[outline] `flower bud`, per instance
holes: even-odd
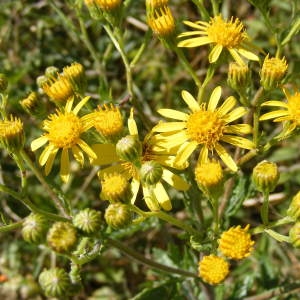
[[[71,224],[67,222],[57,222],[52,225],[52,226],[48,232],[47,237],[47,242],[50,247],[55,251],[59,253],[61,253],[70,252],[75,246],[77,242],[77,232],[74,226]]]
[[[97,233],[95,232],[99,231],[102,223],[101,212],[94,210],[95,209],[86,208],[75,215],[73,219],[73,224],[75,227],[88,234]]]
[[[132,162],[139,161],[142,154],[142,145],[137,136],[131,135],[127,135],[119,140],[116,145],[116,152],[119,157],[124,160]]]
[[[279,179],[280,175],[278,171],[277,165],[274,163],[266,161],[261,161],[263,162],[258,163],[253,170],[252,178],[257,190],[261,192],[272,192],[275,188]]]
[[[44,293],[47,297],[66,297],[70,288],[71,284],[70,279],[68,275],[64,269],[58,268],[51,268],[53,269],[44,270],[39,276],[39,283]]]
[[[219,162],[215,161],[207,161],[209,162],[201,163],[199,161],[195,169],[195,178],[199,188],[204,194],[214,196],[212,197],[217,198],[223,193],[223,189],[224,177],[222,168]]]
[[[284,57],[281,59],[275,57],[271,58],[270,59],[268,54],[265,58],[262,68],[260,73],[261,81],[260,81],[265,90],[269,90],[278,86],[278,85],[282,80],[286,73],[288,66]]]
[[[144,163],[143,163],[141,168],[140,171],[140,176],[143,183],[150,185],[154,185],[158,182],[159,182],[162,176],[163,172],[162,166],[158,163],[155,161],[148,161]]]
[[[119,173],[107,173],[109,174],[104,173],[102,180],[101,178],[101,183],[102,189],[100,194],[100,198],[103,200],[107,200],[111,202],[111,203],[124,202],[128,202],[132,196],[131,187],[126,177],[123,175]]]
[[[116,203],[114,204],[110,204],[107,208],[105,212],[105,219],[108,225],[115,229],[120,229],[125,227],[131,223],[132,221],[132,216],[129,208],[128,205],[120,203]]]
[[[84,68],[80,63],[75,62],[68,66],[63,68],[63,74],[68,78],[72,85],[74,91],[79,93],[80,94],[84,94],[86,87],[87,83]]]
[[[291,202],[287,211],[287,215],[295,219],[299,219],[300,215],[300,190],[293,198]]]
[[[2,93],[6,91],[8,85],[8,81],[6,76],[4,75],[6,74],[0,73],[0,93]]]
[[[26,217],[22,225],[22,235],[24,240],[30,243],[41,243],[45,238],[48,228],[48,221],[46,217],[40,214],[36,213],[32,213],[27,217]]]
[[[227,80],[230,87],[235,90],[238,91],[242,90],[249,86],[251,77],[250,71],[247,65],[245,65],[241,66],[241,65],[235,62],[231,62],[229,65],[228,74],[228,78]]]
[[[46,79],[56,78],[58,77],[59,69],[57,67],[53,66],[48,66],[50,67],[47,67],[45,71],[45,76],[48,78]]]
[[[151,10],[155,9],[168,5],[169,0],[146,0],[146,8],[147,10]]]
[[[96,2],[103,11],[108,12],[112,12],[118,8],[119,8],[122,2],[122,0],[96,0]]]
[[[23,122],[18,118],[11,115],[10,118],[2,121],[0,121],[0,145],[4,148],[9,152],[17,152],[21,150],[23,148],[25,139],[23,126]]]
[[[28,114],[33,115],[39,115],[42,111],[43,108],[42,107],[40,99],[38,98],[38,94],[35,92],[30,92],[28,96],[20,101],[20,104],[22,107]]]
[[[299,248],[300,248],[300,222],[296,222],[291,228],[289,232],[289,236],[292,244],[293,244],[294,247]]]
[[[40,76],[38,76],[36,80],[36,83],[39,88],[43,88],[41,87],[48,82],[48,78],[46,76],[42,75]]]

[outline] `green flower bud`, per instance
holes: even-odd
[[[116,203],[114,204],[110,204],[106,210],[105,213],[105,219],[108,225],[115,229],[120,229],[125,227],[131,223],[132,221],[132,216],[129,208],[128,205],[120,203]]]
[[[86,208],[74,216],[73,220],[73,224],[75,227],[88,234],[95,233],[100,230],[100,228],[102,223],[101,212],[94,210],[95,209]]]
[[[117,142],[116,147],[116,152],[119,157],[124,160],[132,162],[139,161],[142,154],[142,145],[137,136],[130,135],[126,135],[128,136],[122,138]]]
[[[141,168],[140,171],[140,176],[143,183],[150,185],[154,185],[158,182],[159,182],[162,176],[163,172],[162,166],[158,163],[155,161],[148,161],[144,163],[143,163]]]
[[[58,76],[59,70],[57,67],[53,66],[48,66],[50,67],[47,67],[45,71],[45,77],[46,75],[47,79],[50,79],[54,77],[56,78]]]
[[[287,215],[295,219],[298,219],[300,216],[300,190],[293,198],[287,211]]]
[[[8,85],[8,81],[6,76],[4,75],[6,74],[0,73],[0,93],[2,93],[6,91]]]
[[[57,222],[52,225],[52,226],[48,232],[47,237],[47,242],[51,248],[55,251],[59,253],[70,252],[75,246],[77,242],[77,232],[74,226],[71,224],[67,222]]]
[[[289,232],[289,236],[292,244],[293,244],[294,247],[299,248],[300,248],[300,222],[296,222],[291,228]]]
[[[32,213],[27,217],[26,217],[22,225],[22,235],[24,240],[30,243],[40,243],[45,239],[48,228],[48,221],[46,217],[40,214],[36,213]]]
[[[228,75],[228,79],[227,79],[229,86],[233,89],[237,91],[240,91],[248,87],[251,81],[251,76],[250,71],[247,65],[242,66],[235,62],[233,62],[229,64]]]
[[[261,192],[272,192],[275,188],[278,182],[280,175],[278,171],[277,165],[274,163],[266,161],[261,161],[263,162],[258,163],[253,170],[252,178],[257,190]]]
[[[18,118],[13,116],[10,116],[10,118],[2,121],[0,121],[0,145],[4,148],[9,152],[13,153],[19,151],[23,148],[25,139],[23,126],[23,122]]]
[[[73,90],[83,95],[86,89],[87,82],[86,80],[84,68],[80,63],[75,62],[68,66],[63,68],[63,72],[64,76],[66,76],[72,84]]]
[[[126,177],[123,175],[119,173],[112,173],[106,174],[105,172],[102,179],[101,177],[101,183],[102,189],[100,195],[101,199],[110,201],[111,203],[122,202],[128,202],[132,196],[131,187]]]
[[[39,276],[39,283],[44,293],[47,297],[64,297],[67,295],[71,285],[70,279],[67,273],[64,269],[58,268],[52,268],[54,269],[44,270]]]
[[[48,78],[46,76],[42,75],[42,76],[37,77],[36,82],[38,87],[41,88],[42,88],[42,86],[48,82]]]

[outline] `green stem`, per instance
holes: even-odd
[[[213,12],[214,16],[215,16],[219,15],[219,0],[211,0],[212,5],[213,9]]]
[[[288,224],[296,222],[294,221],[296,220],[288,216],[285,217],[277,221],[269,223],[268,226],[268,228],[272,228]],[[265,231],[265,225],[260,225],[253,229],[252,228],[251,234],[259,234]]]
[[[120,242],[116,240],[110,239],[112,238],[107,238],[107,243],[117,248],[123,252],[130,257],[141,263],[145,265],[161,271],[173,274],[177,274],[183,276],[189,277],[198,278],[198,275],[190,272],[174,268],[164,265],[161,264],[146,258],[144,256],[132,249]]]
[[[184,230],[190,234],[191,235],[198,235],[199,233],[198,231],[194,229],[190,226],[162,211],[158,211],[148,212],[143,211],[136,206],[134,205],[130,205],[130,208],[138,214],[146,218],[153,217],[157,217],[171,224]]]
[[[25,197],[21,197],[20,194],[1,184],[0,185],[0,192],[3,192],[11,196],[22,203],[24,205],[31,211],[37,213],[42,214],[48,218],[55,221],[69,221],[69,219],[52,213],[50,213],[40,209],[33,204],[29,199]]]
[[[267,191],[263,192],[263,203],[261,209],[261,218],[264,225],[267,226],[269,222],[269,193],[270,192]]]
[[[21,177],[21,182],[22,192],[24,192],[25,191],[27,187],[27,183],[26,170],[23,163],[22,157],[21,157],[19,152],[15,152],[17,153],[13,153],[12,155],[20,171]]]
[[[197,7],[203,20],[209,20],[210,16],[210,15],[206,9],[203,3],[203,0],[192,0]]]
[[[27,164],[37,178],[45,189],[49,196],[52,200],[56,207],[62,214],[63,216],[67,218],[69,217],[64,206],[62,204],[60,200],[57,195],[53,192],[51,188],[46,181],[40,171],[35,166],[24,150],[21,150],[20,153],[23,159]]]
[[[23,221],[18,221],[20,222],[17,222],[10,224],[2,226],[0,226],[0,232],[6,232],[21,228],[23,223]]]
[[[203,102],[203,100],[205,89],[208,83],[209,83],[213,76],[215,72],[216,68],[216,64],[210,64],[206,73],[206,76],[200,88],[199,89],[197,97],[197,100],[199,104]]]

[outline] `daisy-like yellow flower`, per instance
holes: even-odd
[[[142,180],[140,171],[142,167],[143,163],[151,161],[158,163],[162,166],[162,170],[161,179],[176,189],[184,191],[189,188],[189,184],[179,176],[171,172],[168,168],[176,168],[174,156],[173,157],[163,149],[153,144],[152,138],[148,136],[142,143],[142,150],[140,156],[136,161],[138,160],[139,167],[133,162],[120,159],[116,151],[116,146],[113,144],[97,144],[92,147],[95,153],[99,154],[96,160],[91,163],[97,165],[102,165],[113,164],[113,165],[102,170],[98,174],[100,178],[104,178],[107,174],[116,173],[122,173],[131,183],[132,197],[130,201],[134,205],[140,187],[142,187],[144,198],[145,201],[150,210],[159,210],[161,206],[165,210],[170,210],[172,207],[170,199],[160,179],[154,185],[145,184]],[[133,117],[133,109],[128,120],[128,125],[130,136],[138,137],[138,131],[136,123]],[[180,167],[185,167],[188,165],[186,164]]]
[[[219,249],[225,256],[235,260],[239,260],[248,257],[253,249],[254,241],[251,240],[251,236],[248,231],[250,225],[248,224],[243,230],[240,226],[232,227],[227,231],[223,232],[220,239],[218,240],[219,244]]]
[[[285,88],[283,90],[287,99],[287,102],[280,101],[276,100],[267,101],[262,104],[262,106],[266,106],[281,107],[281,109],[269,112],[262,115],[259,120],[262,121],[273,119],[274,122],[285,122],[283,131],[282,135],[287,136],[300,125],[300,92],[296,91],[294,94],[290,94]]]
[[[157,111],[163,116],[177,120],[177,122],[162,122],[155,126],[153,130],[160,133],[155,136],[157,145],[171,151],[173,147],[179,147],[175,162],[178,165],[184,164],[197,147],[200,146],[201,150],[199,158],[199,163],[204,163],[208,161],[209,151],[213,152],[215,150],[226,165],[233,171],[237,171],[237,166],[232,158],[221,144],[223,142],[246,149],[254,149],[254,143],[245,138],[237,136],[236,134],[249,134],[252,130],[251,126],[247,124],[238,124],[230,125],[230,123],[245,115],[247,111],[244,107],[240,107],[233,109],[237,102],[235,98],[231,96],[226,99],[219,108],[218,106],[222,91],[220,85],[213,90],[207,105],[204,103],[200,105],[198,103],[190,93],[186,91],[182,91],[182,97],[188,106],[191,112],[187,113],[171,109],[161,109]]]
[[[259,59],[257,55],[252,52],[255,47],[250,42],[245,30],[244,26],[238,18],[231,18],[230,21],[225,21],[221,15],[214,17],[208,22],[201,21],[195,22],[186,21],[183,23],[196,30],[182,33],[178,37],[183,39],[178,44],[179,47],[195,47],[213,43],[214,46],[209,55],[209,62],[213,63],[217,61],[223,49],[226,48],[237,63],[241,65],[245,64],[241,56],[242,56],[250,60],[258,61]]]
[[[49,143],[39,157],[39,162],[41,166],[45,166],[45,174],[48,175],[52,168],[54,160],[59,150],[62,150],[60,164],[60,175],[64,183],[68,181],[70,174],[69,151],[71,149],[75,159],[83,166],[84,160],[83,150],[88,155],[90,159],[96,159],[97,157],[93,150],[81,139],[81,135],[90,128],[89,123],[85,121],[85,117],[78,117],[77,115],[81,108],[86,104],[90,97],[85,97],[72,109],[74,99],[72,97],[66,104],[64,111],[58,110],[53,114],[50,115],[43,123],[43,128],[46,132],[40,137],[31,142],[31,147],[32,151],[35,151],[47,143]]]

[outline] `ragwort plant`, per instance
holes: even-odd
[[[0,267],[1,297],[36,299],[41,295],[63,299],[246,299],[280,299],[297,299],[300,285],[296,271],[298,264],[300,200],[298,151],[300,118],[299,65],[299,1],[242,1],[241,7],[248,11],[237,8],[229,1],[184,1],[152,0],[141,1],[101,0],[67,1],[64,5],[53,0],[39,5],[51,9],[67,32],[89,58],[78,55],[75,62],[61,60],[60,67],[48,66],[36,79],[37,87],[22,98],[10,89],[16,89],[4,67],[0,79],[0,132],[1,158],[0,189],[2,200],[0,232],[3,240]]]

